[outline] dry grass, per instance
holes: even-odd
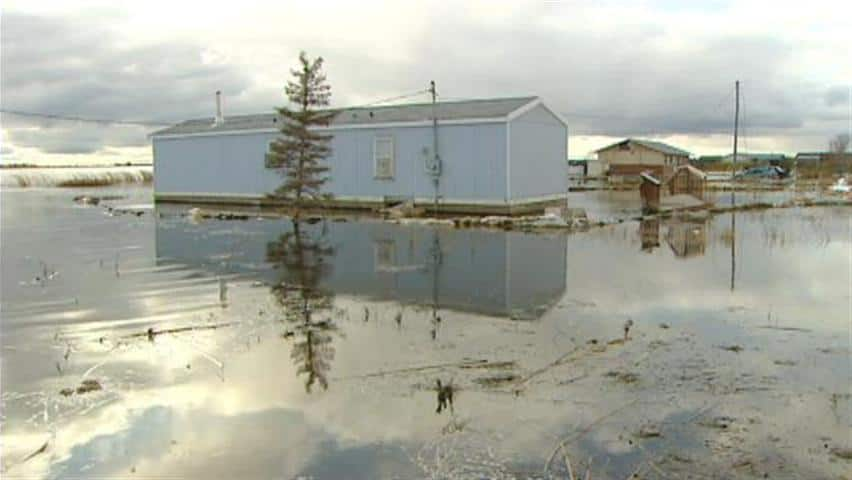
[[[57,186],[62,188],[85,187],[101,187],[126,183],[137,183],[148,184],[153,181],[153,173],[148,171],[142,171],[138,173],[143,177],[141,183],[134,173],[119,173],[102,176],[83,176],[58,182]]]
[[[57,183],[58,187],[66,188],[79,187],[100,187],[112,185],[117,183],[121,183],[108,178],[81,178],[77,179],[73,179],[62,181]]]
[[[123,184],[150,184],[153,180],[153,172],[144,170],[134,171],[108,172],[104,175],[88,172],[80,172],[65,178],[52,179],[50,175],[33,175],[19,174],[12,177],[19,188],[37,187],[82,188],[102,187]]]

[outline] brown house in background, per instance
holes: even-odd
[[[629,138],[619,142],[597,150],[598,159],[608,171],[611,179],[617,181],[628,179],[637,179],[642,172],[650,172],[656,177],[661,179],[669,177],[677,166],[688,164],[690,153],[686,151],[661,142]]]

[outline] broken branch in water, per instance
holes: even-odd
[[[572,470],[570,461],[568,457],[567,452],[565,452],[564,448],[561,444],[560,447],[561,451],[562,449],[563,459],[568,472],[569,480],[576,480],[573,474],[573,470]]]
[[[756,327],[763,329],[769,329],[783,331],[803,332],[805,333],[813,331],[807,328],[795,327],[785,326],[765,325]]]
[[[20,463],[24,463],[28,461],[34,457],[45,452],[46,451],[48,447],[49,441],[45,441],[43,445],[37,450],[30,454],[21,461]]]
[[[568,457],[567,453],[564,449],[564,447],[559,447],[562,451],[563,459],[567,470],[568,476],[568,480],[592,480],[592,473],[591,475],[593,457],[589,458],[584,476],[580,479],[574,475],[570,460]]]
[[[234,325],[236,322],[227,322],[218,324],[197,326],[181,327],[162,330],[157,331],[150,327],[146,332],[141,332],[128,335],[121,338],[132,338],[145,337],[152,339],[158,335],[167,334],[180,333],[189,331],[204,330],[216,329]]]
[[[552,362],[532,372],[525,376],[520,378],[517,383],[519,387],[525,384],[530,380],[535,377],[549,370],[554,367],[568,362],[570,356],[580,350],[580,347],[577,347],[572,350],[562,355]],[[573,361],[574,359],[570,359]]]
[[[638,402],[638,398],[598,418],[576,433],[572,436],[561,441],[556,446],[545,464],[544,471],[546,475],[555,456],[561,450],[565,451],[565,447],[576,441],[592,430],[596,426],[605,420],[619,413],[632,406]]]
[[[520,392],[525,385],[532,379],[542,374],[555,367],[579,360],[589,354],[602,353],[608,348],[604,345],[597,346],[597,342],[593,342],[589,350],[583,350],[582,347],[576,347],[570,351],[562,355],[550,363],[536,370],[521,378],[516,382],[516,386],[514,390],[516,394]],[[577,354],[574,358],[571,356]]]
[[[369,378],[397,374],[410,373],[445,368],[461,368],[465,369],[476,368],[501,368],[514,363],[510,362],[490,362],[487,360],[467,360],[467,361],[429,365],[422,366],[380,371],[366,374],[353,376],[337,378],[333,380],[347,380]]]
[[[169,334],[200,330],[208,330],[221,328],[234,325],[238,322],[229,322],[217,324],[174,328],[156,331],[151,327],[145,332],[140,332],[123,336],[122,338],[132,338],[147,337],[149,341],[153,341],[156,336],[164,334]],[[224,363],[190,342],[188,345],[218,368],[220,372],[220,378],[224,379]],[[108,359],[99,363],[92,367],[83,374],[84,379],[96,369],[105,364]],[[110,351],[114,350],[122,343],[118,343]]]
[[[607,343],[606,345],[598,345],[597,340],[590,340],[589,344],[590,348],[583,351],[582,347],[577,347],[562,355],[550,363],[538,369],[519,379],[516,383],[515,394],[519,393],[525,385],[532,379],[542,374],[555,367],[579,360],[590,354],[602,353],[606,351],[608,346],[617,345],[624,345],[623,339],[617,339]],[[574,358],[571,356],[577,354]]]

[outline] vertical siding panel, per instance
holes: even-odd
[[[566,178],[567,168],[567,128],[543,106],[540,105],[510,122],[510,166],[509,187],[511,200],[516,200],[563,193],[567,190]]]

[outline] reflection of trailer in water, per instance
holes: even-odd
[[[326,261],[329,271],[318,286],[341,295],[351,295],[425,306],[437,305],[440,310],[452,310],[529,319],[536,318],[561,298],[566,288],[567,237],[481,230],[460,230],[369,221],[351,221],[301,226],[305,231],[326,227],[325,240],[335,251]],[[178,263],[206,269],[218,274],[237,274],[248,275],[271,284],[279,281],[279,273],[267,262],[268,246],[293,228],[288,221],[239,222],[239,232],[232,235],[220,234],[235,228],[232,222],[211,220],[195,225],[163,218],[158,220],[156,242],[157,254],[162,264]],[[224,263],[219,259],[228,254],[232,260]]]

